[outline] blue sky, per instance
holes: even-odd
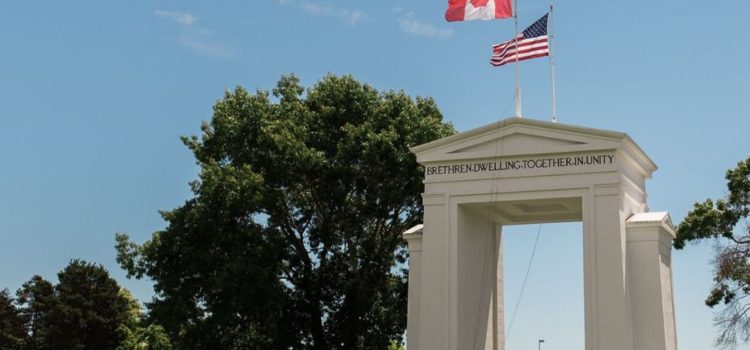
[[[101,263],[140,299],[147,300],[153,295],[148,281],[127,281],[114,260],[114,232],[127,232],[140,243],[165,225],[156,211],[175,207],[191,196],[187,183],[196,177],[197,167],[178,137],[199,133],[200,122],[211,117],[211,106],[228,89],[241,85],[251,90],[272,88],[281,74],[296,73],[307,87],[327,73],[349,74],[382,90],[403,89],[409,94],[434,97],[446,118],[462,131],[510,116],[515,72],[512,67],[491,68],[488,63],[491,45],[513,37],[513,21],[447,23],[443,21],[444,0],[346,2],[326,0],[226,1],[166,0],[144,2],[60,1],[4,2],[0,7],[0,281],[0,286],[14,290],[36,273],[50,279],[73,257]],[[670,211],[676,223],[686,214],[694,201],[725,195],[724,172],[749,154],[750,66],[745,62],[750,52],[744,36],[750,2],[721,0],[702,4],[679,1],[595,1],[557,2],[555,21],[558,74],[559,120],[565,123],[627,132],[661,167],[648,184],[650,208]],[[580,224],[544,225],[530,280],[509,338],[509,349],[533,348],[538,338],[545,338],[547,349],[581,349],[583,342]],[[714,336],[711,310],[702,305],[711,286],[710,243],[673,252],[674,278],[679,341],[681,350],[710,349]],[[537,227],[510,229],[506,238],[506,304],[514,306]],[[525,116],[549,121],[549,70],[547,58],[522,63]],[[522,28],[544,14],[548,3],[537,0],[518,1]]]

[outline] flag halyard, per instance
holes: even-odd
[[[526,60],[549,55],[549,47],[547,29],[548,18],[549,14],[546,14],[527,28],[515,38],[503,43],[494,45],[492,57],[490,61],[493,66],[501,66],[513,62]]]

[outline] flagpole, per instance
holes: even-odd
[[[553,4],[552,0],[550,0],[549,6],[548,29],[549,35],[548,37],[550,54],[549,57],[551,80],[552,120],[555,124],[557,121],[557,109],[556,86],[556,74],[553,45],[554,44],[553,17]]]
[[[515,52],[516,72],[516,83],[515,104],[516,114],[515,112],[517,118],[522,118],[521,88],[520,85],[520,67],[518,53],[518,39],[519,35],[518,20],[518,9],[517,5],[518,1],[514,0],[513,11],[514,9],[515,31],[515,43],[514,43],[516,54]]]

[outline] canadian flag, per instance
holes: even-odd
[[[513,13],[511,4],[511,0],[448,0],[448,8],[445,14],[446,20],[450,22],[456,21],[475,20],[487,20],[513,17]]]

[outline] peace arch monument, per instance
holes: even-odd
[[[677,350],[671,271],[671,242],[674,237],[673,227],[667,212],[649,212],[645,183],[656,169],[656,165],[627,134],[520,118],[512,118],[412,148],[419,162],[425,168],[424,223],[403,233],[410,251],[408,305],[407,346],[409,350],[503,350],[505,341],[503,300],[502,227],[506,225],[581,221],[583,229],[585,350]]]

